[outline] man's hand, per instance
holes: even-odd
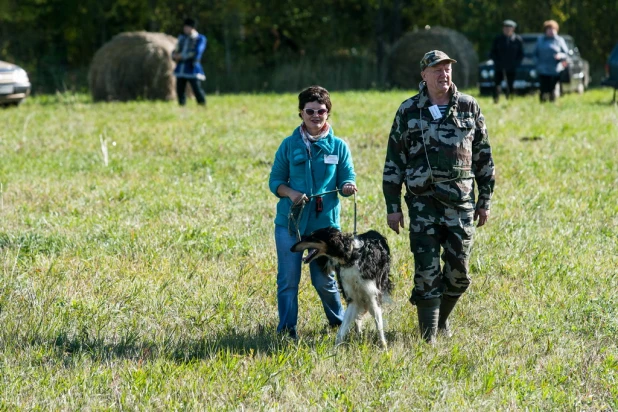
[[[387,215],[387,222],[390,229],[394,231],[398,234],[400,233],[400,227],[404,229],[404,220],[403,213],[401,212],[396,212]]]
[[[478,222],[477,227],[483,226],[488,220],[490,214],[490,210],[484,209],[479,209],[475,211],[474,216],[474,220],[475,222],[478,218]]]

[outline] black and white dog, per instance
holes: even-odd
[[[293,246],[290,251],[297,252],[308,250],[308,254],[302,260],[307,264],[317,258],[325,257],[325,273],[336,272],[338,281],[347,305],[343,322],[337,334],[336,345],[341,344],[351,328],[352,321],[355,321],[357,332],[361,332],[362,317],[368,312],[374,317],[381,345],[386,348],[386,342],[383,329],[382,308],[382,301],[388,300],[392,285],[390,277],[390,251],[386,238],[376,231],[369,231],[363,234],[356,236],[345,234],[334,228],[323,228],[316,231]]]

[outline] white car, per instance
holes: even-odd
[[[17,106],[30,94],[31,86],[28,76],[25,70],[11,63],[0,61],[0,106],[13,105]]]

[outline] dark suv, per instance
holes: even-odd
[[[7,105],[18,105],[30,94],[31,86],[27,73],[21,68],[13,64],[2,61],[0,61],[0,106]]]
[[[616,45],[613,50],[608,59],[606,66],[606,77],[601,84],[605,86],[609,86],[614,88],[614,93],[613,102],[616,102],[616,89],[618,89],[618,45]]]
[[[561,76],[560,89],[561,94],[567,92],[574,92],[583,93],[588,87],[590,81],[588,61],[581,58],[578,48],[574,44],[573,38],[568,35],[561,35],[564,39],[568,47],[571,63],[568,68],[569,72],[569,76]],[[541,33],[531,33],[529,34],[521,34],[524,45],[524,57],[521,64],[517,70],[514,85],[514,92],[521,93],[525,93],[537,90],[539,87],[539,82],[534,59],[534,54],[537,40]],[[493,60],[488,60],[479,64],[479,90],[481,95],[492,95],[495,84],[494,79],[495,72]],[[506,81],[503,81],[502,88],[506,88]],[[566,77],[570,78],[564,83]]]

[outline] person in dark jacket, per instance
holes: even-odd
[[[514,32],[517,25],[513,20],[505,20],[503,23],[503,34],[497,36],[494,40],[490,54],[491,59],[494,61],[495,73],[495,78],[494,101],[498,103],[501,92],[501,83],[506,77],[507,88],[504,92],[507,99],[513,93],[513,89],[517,67],[520,65],[524,56],[523,51],[523,41],[521,37]]]
[[[186,87],[188,81],[199,105],[206,105],[206,98],[200,82],[206,79],[204,71],[200,62],[207,45],[207,37],[197,32],[195,20],[188,18],[184,20],[183,33],[178,38],[178,42],[172,54],[172,58],[177,64],[174,73],[176,80],[178,102],[183,107],[186,103]]]

